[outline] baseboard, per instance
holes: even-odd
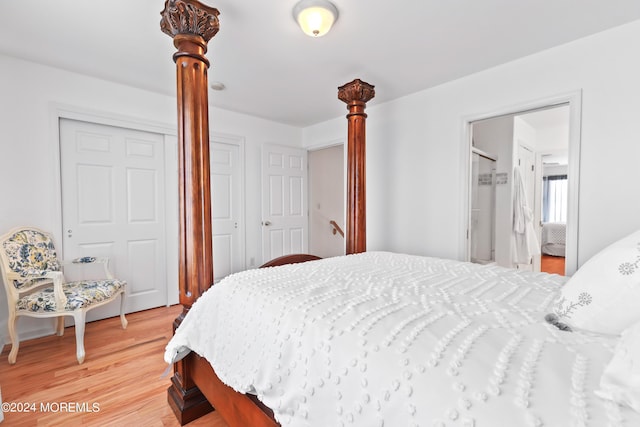
[[[36,319],[40,325],[26,325],[22,329],[20,324],[27,320],[26,318],[20,318],[18,321],[18,335],[20,342],[21,342],[55,334],[55,326],[49,323],[54,321],[54,318],[48,319]],[[0,343],[2,346],[10,344],[10,338],[8,334],[7,322],[4,322],[1,327],[4,332],[0,336]],[[49,319],[49,322],[45,321]]]

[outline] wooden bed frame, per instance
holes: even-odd
[[[219,11],[196,0],[167,0],[161,15],[161,30],[173,38],[177,52],[173,55],[177,73],[178,144],[179,148],[179,299],[184,311],[173,322],[175,332],[197,298],[213,284],[209,147],[208,100],[207,70],[210,64],[205,56],[208,42],[219,30]],[[213,410],[212,403],[230,427],[278,427],[272,411],[252,396],[239,393],[221,382],[208,362],[192,352],[174,365],[174,372],[168,392],[168,402],[182,426]],[[347,104],[348,113],[347,180],[347,213],[346,254],[357,253],[366,251],[366,218],[365,121],[367,116],[364,112],[367,102],[375,96],[374,86],[356,79],[338,88],[338,98]],[[261,267],[268,267],[311,260],[319,257],[305,254],[294,254],[271,260]]]

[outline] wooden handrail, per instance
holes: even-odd
[[[344,237],[344,233],[342,229],[340,227],[334,220],[330,220],[330,226],[331,224],[333,228],[332,231],[334,235],[335,235],[337,231],[342,237]]]

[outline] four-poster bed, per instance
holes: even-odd
[[[173,57],[176,64],[178,109],[180,231],[179,298],[184,311],[174,322],[174,330],[179,326],[196,299],[213,283],[213,269],[211,249],[211,228],[208,136],[207,71],[209,63],[205,56],[208,41],[219,31],[218,10],[194,0],[167,0],[162,12],[161,29],[174,39],[174,44],[178,51]],[[212,410],[211,401],[216,402],[217,411],[226,413],[225,419],[233,426],[277,426],[272,412],[253,397],[238,393],[225,385],[218,379],[210,365],[202,358],[193,353],[176,363],[172,384],[168,391],[168,401],[182,425]],[[347,218],[346,254],[357,253],[366,251],[366,204],[365,137],[366,103],[375,96],[374,86],[357,79],[338,88],[338,98],[348,105]],[[307,254],[291,254],[266,262],[261,268],[318,260],[317,256]]]
[[[309,255],[293,255],[272,261],[263,268],[235,274],[210,287],[213,282],[210,215],[206,46],[218,30],[218,11],[193,0],[168,0],[162,13],[162,30],[174,38],[177,74],[180,193],[180,302],[185,309],[173,324],[177,328],[164,356],[175,367],[167,398],[182,425],[215,408],[231,427],[252,427],[350,425],[367,426],[426,425],[640,425],[640,414],[626,406],[640,409],[640,395],[625,383],[627,360],[639,346],[633,341],[640,333],[629,326],[640,317],[634,313],[604,335],[583,326],[574,315],[599,305],[602,295],[590,288],[589,277],[604,270],[600,264],[585,266],[568,282],[566,278],[448,260],[379,252],[365,252],[365,105],[374,95],[373,86],[357,79],[339,88],[338,98],[348,104],[348,147],[347,256],[321,260]],[[634,275],[634,265],[613,259],[613,270],[626,278]],[[640,234],[629,240],[636,244]]]

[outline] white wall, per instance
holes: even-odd
[[[465,149],[463,123],[465,118],[478,116],[546,98],[582,90],[582,112],[578,260],[579,266],[606,245],[640,227],[640,199],[633,197],[640,178],[637,118],[640,107],[640,57],[637,53],[637,42],[640,38],[640,20],[632,23],[491,69],[383,104],[376,104],[375,99],[368,103],[367,135],[368,249],[382,249],[454,258],[464,257],[463,212],[467,177],[463,165]],[[346,131],[346,119],[341,117],[304,129],[303,142],[309,145],[343,136]]]
[[[542,152],[548,152],[562,150],[567,150],[569,138],[569,122],[567,121],[561,125],[545,127],[536,127],[537,137],[537,151]]]
[[[175,98],[104,81],[0,55],[0,150],[0,179],[2,191],[0,206],[0,235],[17,225],[33,225],[52,232],[60,239],[59,187],[56,181],[57,137],[52,112],[56,105],[67,105],[76,110],[116,119],[139,121],[154,124],[175,131],[177,114]],[[265,142],[300,146],[302,131],[298,128],[210,107],[210,128],[212,132],[235,135],[244,138],[246,167],[245,189],[246,199],[246,266],[251,268],[250,259],[256,267],[262,262],[260,228],[261,213],[260,164],[261,145]],[[38,334],[35,330],[48,322],[20,318],[20,331],[23,338]],[[5,291],[0,291],[0,344],[5,333],[7,312]],[[168,66],[172,66],[171,58],[167,58]]]

